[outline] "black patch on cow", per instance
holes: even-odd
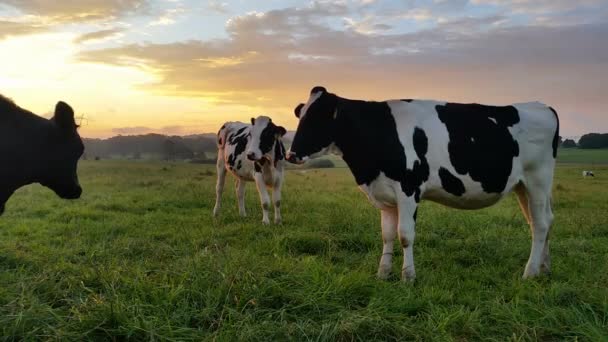
[[[263,165],[265,164],[267,160],[264,158],[263,158],[259,160],[254,162],[254,168],[255,172],[257,172],[261,173],[263,169]]]
[[[417,220],[417,218],[418,208],[416,208],[413,216],[414,222],[418,221]]]
[[[228,136],[228,141],[230,144],[235,146],[233,153],[229,155],[228,160],[228,164],[233,168],[235,167],[235,163],[238,156],[244,152],[248,143],[248,139],[249,135],[243,133],[247,127],[243,127],[235,133]]]
[[[413,99],[401,99],[401,101],[410,103],[411,101],[412,103]]]
[[[401,181],[402,189],[408,197],[415,193],[415,198],[416,202],[419,202],[421,193],[420,186],[428,179],[430,171],[429,170],[429,165],[426,158],[426,154],[428,150],[428,139],[424,131],[420,127],[415,127],[413,137],[413,146],[418,158],[414,163],[413,168],[405,170],[405,181]]]
[[[239,170],[241,169],[242,165],[242,160],[238,160],[238,162],[236,166],[236,169]]]
[[[275,201],[275,206],[276,208],[280,208],[281,204],[281,202],[282,201],[279,200]]]
[[[476,104],[465,104],[447,103],[449,104],[436,106],[439,118],[445,125],[448,131],[450,140],[448,144],[448,150],[451,162],[457,173],[463,175],[468,174],[475,181],[480,182],[484,191],[488,193],[501,193],[504,189],[512,170],[513,158],[519,155],[519,146],[507,129],[520,121],[517,109],[512,106],[499,107]]]
[[[275,144],[274,153],[274,166],[276,167],[278,162],[281,160],[285,159],[286,153],[286,151],[284,145],[281,140],[277,140],[277,143]]]
[[[443,189],[452,194],[456,196],[462,196],[465,192],[465,188],[463,182],[446,169],[442,167],[439,170],[439,176]]]
[[[262,131],[260,135],[260,149],[263,155],[270,152],[275,142],[278,128],[270,121]]]
[[[559,118],[556,111],[551,107],[548,108],[554,113],[557,124],[552,143],[553,157],[553,158],[557,158],[557,153],[559,141],[559,133],[560,125]]]

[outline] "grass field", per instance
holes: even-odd
[[[227,185],[222,217],[212,220],[215,176],[211,166],[181,164],[92,161],[81,163],[80,174],[85,193],[80,201],[63,201],[39,185],[23,188],[9,201],[5,215],[0,218],[0,334],[3,340],[262,340],[366,340],[513,340],[571,340],[606,341],[608,337],[608,166],[594,166],[597,177],[588,180],[580,177],[585,165],[559,165],[557,172],[554,196],[555,225],[552,234],[553,276],[529,281],[520,280],[530,247],[529,231],[513,196],[491,208],[474,212],[453,210],[425,201],[419,211],[415,252],[418,279],[414,285],[399,282],[400,257],[395,258],[393,278],[386,282],[374,279],[382,248],[378,212],[369,204],[346,169],[288,171],[283,199],[283,226],[262,226],[257,193],[251,183],[247,189],[248,219],[238,218],[233,187]]]
[[[558,161],[562,163],[582,163],[594,165],[595,164],[603,164],[608,165],[608,149],[589,149],[567,148],[563,148],[558,150]]]

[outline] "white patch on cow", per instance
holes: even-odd
[[[323,92],[321,91],[317,91],[319,92],[311,93],[311,94],[308,101],[302,109],[301,108],[299,120],[302,120],[306,114],[308,110],[309,107],[318,99],[323,95]]]

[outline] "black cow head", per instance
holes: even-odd
[[[77,131],[78,126],[75,122],[73,109],[69,105],[64,102],[58,102],[55,108],[54,116],[51,120],[54,126],[50,134],[48,143],[45,147],[44,165],[40,167],[38,178],[40,183],[54,191],[60,197],[66,199],[76,199],[80,197],[82,189],[79,183],[77,172],[77,164],[84,151],[84,146],[80,137]]]
[[[275,125],[269,117],[265,116],[260,116],[257,118],[251,118],[252,127],[250,132],[251,138],[247,151],[247,158],[250,160],[256,161],[265,157],[268,159],[272,159],[272,153],[276,141],[286,134],[286,129],[280,126]]]
[[[337,108],[337,96],[328,92],[325,88],[317,86],[312,89],[307,103],[298,105],[294,111],[297,118],[299,118],[299,122],[291,148],[288,154],[288,161],[295,163],[302,163],[311,158],[315,158],[326,154],[334,140],[335,120]]]

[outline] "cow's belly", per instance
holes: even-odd
[[[446,192],[441,189],[434,190],[429,190],[423,193],[422,198],[425,200],[429,200],[450,207],[460,209],[468,209],[470,210],[479,209],[491,206],[495,204],[505,196],[501,193],[487,193],[483,192],[470,194],[461,196],[456,196]]]
[[[503,191],[499,193],[489,193],[484,191],[480,183],[472,181],[471,177],[459,175],[459,179],[463,181],[465,193],[460,196],[457,196],[445,190],[441,185],[439,179],[433,178],[426,186],[422,195],[422,199],[428,200],[458,209],[467,209],[471,210],[485,208],[495,204],[511,192],[520,179],[517,173],[511,174]]]
[[[236,157],[234,161],[233,165],[228,162],[229,154],[225,159],[225,165],[226,169],[236,177],[248,181],[254,181],[253,174],[254,167],[252,162],[246,158],[244,152],[242,154]]]

